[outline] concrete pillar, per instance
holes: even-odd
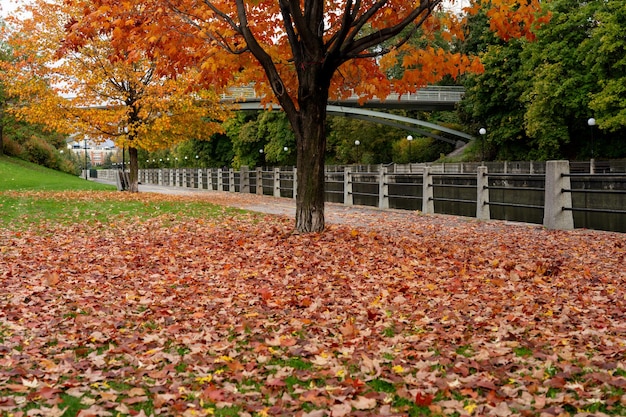
[[[488,203],[489,201],[488,176],[488,168],[485,166],[481,166],[477,168],[477,195],[476,218],[480,220],[490,220],[490,207]]]
[[[379,208],[384,209],[389,209],[389,194],[388,177],[387,172],[388,174],[388,168],[381,165],[379,172]]]
[[[553,229],[570,230],[574,228],[573,215],[573,211],[562,208],[572,208],[572,202],[571,193],[562,191],[571,189],[571,184],[569,174],[569,161],[546,161],[545,189],[545,196],[543,225],[549,229]]]
[[[250,193],[250,174],[249,167],[247,166],[241,166],[240,169],[240,193]]]
[[[280,197],[281,195],[281,181],[280,168],[274,168],[273,171],[273,196],[276,197]]]
[[[433,177],[431,174],[431,167],[425,166],[423,173],[423,181],[422,204],[422,212],[426,214],[434,214],[434,202],[433,198],[434,196]]]
[[[353,206],[353,194],[352,177],[353,179],[352,172],[352,167],[344,167],[344,205]]]
[[[223,178],[223,170],[220,168],[218,168],[217,171],[217,190],[220,191],[224,191]]]
[[[263,173],[262,168],[258,167],[256,170],[256,193],[259,195],[263,195]]]

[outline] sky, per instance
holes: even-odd
[[[23,3],[23,1],[19,0],[0,0],[0,14],[3,18],[7,16],[11,13],[17,8],[19,4]]]

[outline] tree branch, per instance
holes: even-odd
[[[245,8],[244,0],[235,0],[239,23],[240,32],[247,44],[250,51],[259,62],[263,68],[270,82],[271,87],[276,97],[280,104],[287,113],[291,112],[295,114],[297,110],[293,100],[288,93],[285,87],[282,79],[271,57],[263,48],[259,43],[250,29]]]
[[[420,6],[416,8],[397,24],[392,26],[381,29],[361,38],[355,39],[360,30],[367,21],[372,18],[374,13],[378,11],[386,2],[386,0],[381,0],[374,7],[363,14],[353,26],[354,28],[344,43],[342,50],[341,55],[344,60],[348,60],[357,57],[368,57],[379,56],[390,51],[392,49],[384,49],[375,53],[361,53],[364,51],[380,44],[398,35],[421,15],[424,15],[414,24],[414,28],[404,37],[394,44],[396,48],[407,42],[410,38],[430,15],[436,6],[440,4],[443,0],[422,0]]]

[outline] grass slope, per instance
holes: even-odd
[[[0,191],[19,190],[45,190],[54,191],[77,190],[112,190],[116,187],[92,182],[71,175],[50,169],[15,158],[4,156],[0,156]]]

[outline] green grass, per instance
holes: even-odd
[[[21,230],[42,224],[68,225],[80,222],[97,222],[105,224],[128,219],[143,220],[163,216],[173,221],[185,218],[204,219],[218,218],[224,215],[243,212],[237,209],[220,207],[204,201],[183,200],[152,197],[140,194],[129,194],[116,191],[116,187],[89,181],[13,158],[2,156],[0,160],[0,229]],[[168,219],[162,224],[168,227]],[[78,190],[81,193],[70,193]]]
[[[17,190],[41,190],[54,191],[77,190],[116,190],[114,186],[92,182],[75,176],[50,169],[15,158],[4,156],[0,156],[0,191]]]
[[[53,195],[40,196],[28,194],[22,195],[0,195],[0,227],[13,230],[23,230],[31,226],[52,223],[59,225],[68,225],[79,222],[100,223],[114,223],[118,220],[134,218],[140,221],[158,216],[167,215],[169,219],[176,220],[187,218],[217,218],[230,213],[238,213],[243,211],[232,208],[225,208],[201,201],[160,201],[151,199],[143,200],[139,194],[136,200],[118,200],[112,192],[110,200],[100,198],[75,200],[65,198],[61,195],[57,198]],[[163,225],[168,226],[167,220]]]

